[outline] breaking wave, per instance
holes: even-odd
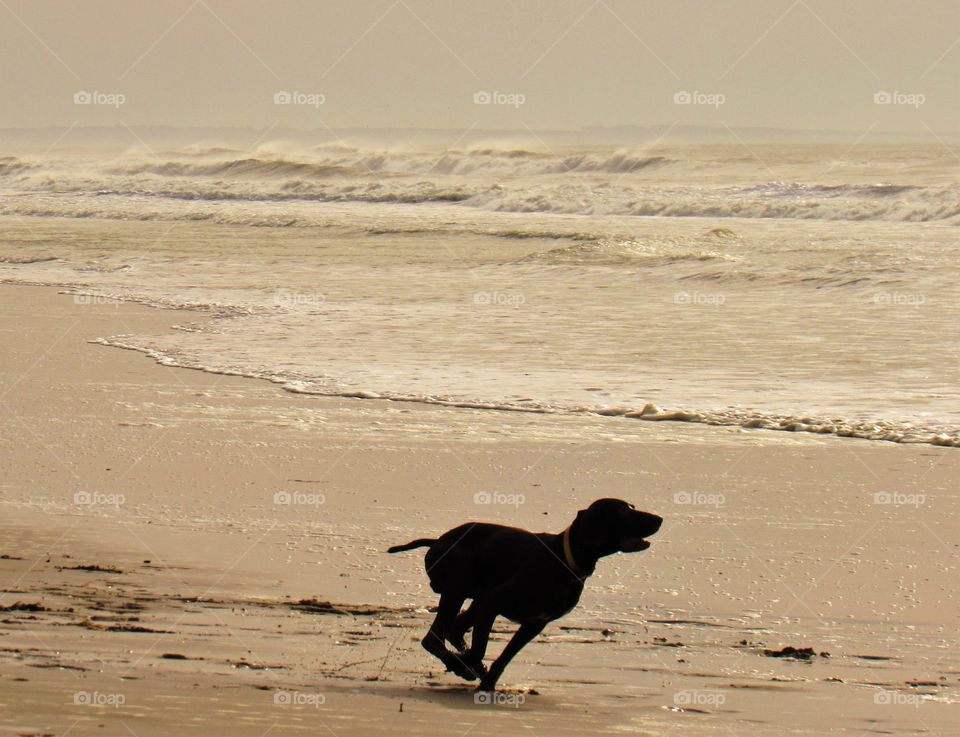
[[[378,150],[342,145],[327,145],[293,150],[280,144],[266,144],[251,153],[221,146],[196,146],[150,155],[131,151],[114,158],[78,157],[55,160],[0,157],[0,186],[7,197],[3,212],[19,215],[32,194],[73,194],[117,200],[115,204],[85,204],[90,217],[111,217],[111,206],[123,214],[125,198],[140,210],[145,198],[175,202],[248,203],[339,203],[418,205],[436,203],[489,212],[632,217],[792,219],[843,221],[935,222],[960,225],[960,187],[949,177],[926,181],[843,183],[785,180],[745,181],[736,161],[720,163],[634,150],[586,149],[551,152],[507,147],[483,147],[429,151],[398,148]],[[64,203],[61,214],[54,203],[44,200],[44,214],[77,217],[77,202]],[[161,219],[209,219],[186,206],[179,215],[164,214]],[[284,225],[314,222],[307,211],[281,220]],[[224,221],[239,222],[238,217],[222,215]],[[798,176],[807,170],[790,170]]]
[[[679,163],[663,156],[646,156],[630,152],[557,154],[520,150],[482,149],[433,152],[366,151],[344,147],[298,154],[297,158],[266,152],[271,155],[229,157],[203,161],[195,160],[215,153],[219,156],[235,152],[221,149],[209,149],[203,152],[193,152],[187,161],[179,151],[169,160],[128,161],[112,165],[106,171],[114,175],[131,176],[146,174],[168,177],[206,177],[267,179],[285,177],[321,178],[351,176],[464,175],[498,175],[521,176],[552,175],[568,173],[601,172],[623,174]]]
[[[5,177],[13,175],[22,174],[33,169],[37,168],[37,165],[26,162],[11,156],[0,157],[0,177]]]

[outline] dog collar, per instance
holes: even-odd
[[[563,550],[565,561],[567,565],[577,576],[582,577],[583,573],[579,566],[577,564],[573,554],[570,539],[570,529],[569,527],[564,530],[562,537]]]

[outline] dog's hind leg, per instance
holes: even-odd
[[[477,606],[474,600],[468,608],[457,615],[446,634],[446,640],[457,649],[461,653],[465,652],[467,648],[464,636],[474,625],[474,621]]]
[[[470,649],[463,653],[463,658],[470,667],[486,676],[485,669],[482,662],[488,645],[490,632],[498,614],[495,608],[487,601],[475,601],[469,610],[472,614],[472,620],[473,630]]]
[[[529,622],[521,625],[494,663],[490,667],[488,672],[482,676],[477,691],[494,691],[498,680],[507,665],[517,653],[543,630],[545,623],[539,622]]]
[[[464,679],[470,681],[474,680],[486,674],[472,669],[459,655],[447,650],[445,642],[447,633],[465,600],[464,596],[449,594],[442,594],[440,600],[437,614],[428,632],[422,641],[422,645],[425,649],[443,662],[447,669]]]

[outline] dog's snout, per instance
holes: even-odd
[[[644,536],[655,534],[660,528],[663,522],[663,518],[657,515],[650,513],[640,513],[644,515],[641,524],[644,530]]]

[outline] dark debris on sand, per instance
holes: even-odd
[[[275,665],[252,663],[244,659],[238,660],[229,660],[225,662],[232,667],[240,669],[259,670],[283,670],[287,668],[287,666],[281,665]]]
[[[11,612],[15,611],[36,612],[47,612],[51,611],[42,605],[34,602],[29,603],[23,602],[14,602],[16,603],[6,606],[0,605],[0,612]]]
[[[390,611],[380,607],[357,605],[336,605],[330,602],[316,599],[302,599],[289,605],[292,609],[303,612],[315,614],[351,615],[360,616],[374,616]]]
[[[115,574],[121,574],[124,572],[118,568],[107,566],[102,566],[95,564],[83,564],[85,565],[69,566],[57,566],[57,570],[71,570],[91,572],[97,572]]]
[[[810,661],[818,655],[812,648],[796,648],[792,646],[786,646],[779,650],[775,650],[765,649],[761,652],[767,657],[792,659],[806,661]],[[831,655],[826,651],[819,653],[820,657],[826,658]]]
[[[70,626],[75,626],[97,631],[101,631],[123,633],[175,634],[172,630],[164,630],[154,629],[140,625],[125,623],[121,624],[107,625],[96,622],[89,618],[80,621],[70,623]]]
[[[654,637],[652,645],[656,646],[676,648],[685,647],[685,644],[681,642],[669,642],[666,638],[660,637]]]

